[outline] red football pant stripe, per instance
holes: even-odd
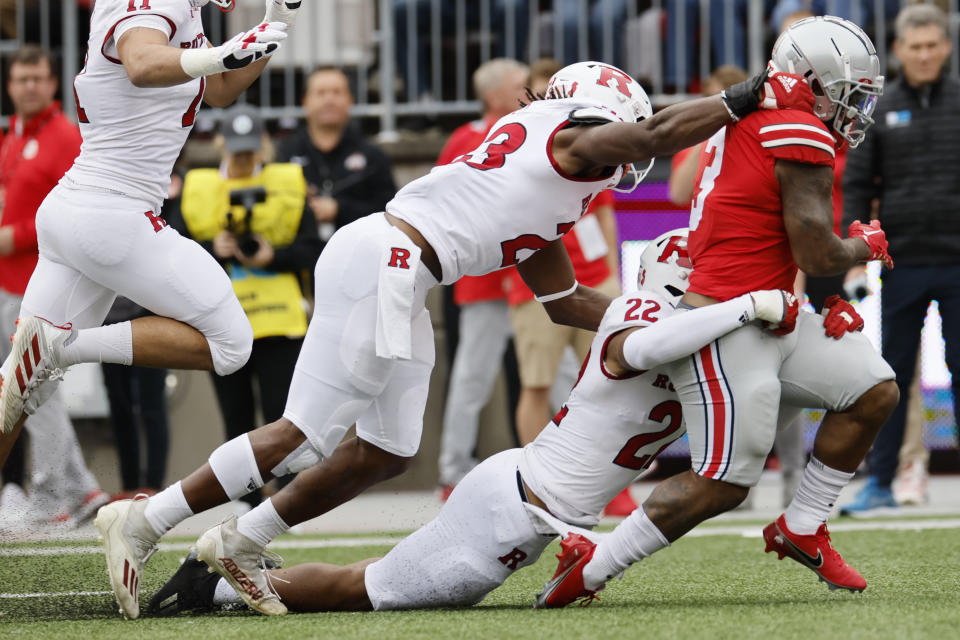
[[[713,432],[713,445],[709,457],[709,461],[705,470],[701,475],[708,478],[715,478],[718,474],[722,462],[726,435],[726,406],[711,349],[711,345],[707,345],[700,350],[699,354],[708,390],[708,402],[711,406],[713,422],[712,428]]]

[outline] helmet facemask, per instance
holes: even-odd
[[[832,16],[819,16],[798,21],[782,33],[774,47],[770,65],[771,71],[781,70],[805,77],[815,96],[814,115],[828,123],[834,132],[854,148],[862,142],[865,132],[874,122],[872,115],[884,86],[884,78],[879,72],[879,60],[871,40],[856,24]]]

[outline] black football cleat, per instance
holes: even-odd
[[[151,599],[148,605],[148,612],[155,616],[172,616],[184,612],[210,612],[216,609],[213,598],[217,583],[220,578],[219,574],[210,571],[207,564],[197,559],[197,550],[193,548],[179,568]]]

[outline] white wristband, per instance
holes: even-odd
[[[192,78],[203,77],[219,73],[223,71],[220,61],[220,47],[214,47],[212,48],[207,47],[198,49],[187,49],[182,52],[180,58],[180,64],[184,72]]]
[[[575,292],[579,285],[578,281],[574,280],[573,284],[569,289],[551,294],[540,296],[535,296],[535,300],[541,303],[545,303],[557,300],[569,296]]]

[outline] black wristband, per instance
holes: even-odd
[[[722,93],[722,99],[734,120],[738,120],[757,110],[763,93],[763,85],[767,79],[767,71],[765,70],[747,80],[733,85]]]

